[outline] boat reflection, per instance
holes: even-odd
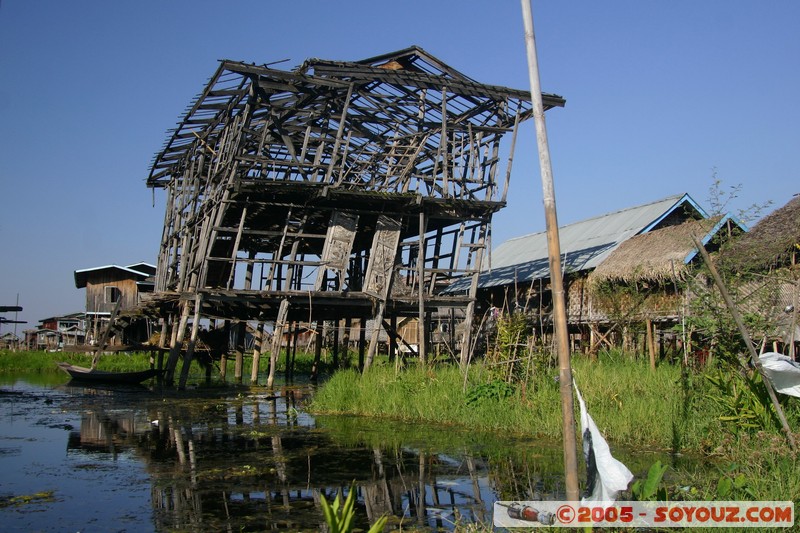
[[[489,435],[484,442],[471,433],[348,417],[311,417],[302,409],[308,390],[286,387],[273,394],[247,395],[231,398],[148,398],[135,408],[116,406],[112,399],[83,412],[80,431],[70,434],[68,448],[78,453],[108,453],[116,457],[122,450],[141,460],[150,476],[154,524],[157,530],[217,531],[318,530],[324,522],[320,504],[322,495],[331,502],[339,490],[357,489],[356,526],[365,529],[381,516],[389,515],[391,525],[427,529],[452,529],[457,521],[490,523],[492,503],[498,498],[532,499],[559,492],[560,449],[544,449],[532,454],[509,453],[507,449],[489,449],[487,442],[498,439]]]

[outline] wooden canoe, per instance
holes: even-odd
[[[150,369],[142,371],[130,372],[112,372],[93,369],[72,365],[66,362],[58,363],[58,366],[75,380],[79,381],[99,383],[115,383],[138,384],[148,379],[158,375],[158,370]]]

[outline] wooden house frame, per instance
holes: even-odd
[[[475,290],[463,295],[440,295],[439,290],[457,276],[470,276],[476,284],[493,214],[505,205],[518,124],[531,116],[530,92],[478,83],[416,46],[410,48],[355,62],[310,59],[291,72],[224,59],[156,156],[147,183],[149,187],[165,189],[167,196],[155,291],[171,350],[166,373],[169,382],[187,332],[191,338],[183,369],[187,369],[200,322],[205,319],[258,323],[257,330],[272,327],[277,334],[290,323],[302,321],[319,332],[323,321],[357,320],[374,324],[366,339],[369,345],[363,367],[367,368],[375,354],[379,333],[399,318],[415,317],[420,325],[420,357],[425,359],[428,317],[438,308],[464,308],[467,323],[473,318]],[[265,334],[261,351],[271,351],[270,385],[282,336],[276,335],[270,348]],[[543,94],[546,109],[565,104],[561,97]],[[510,145],[500,143],[510,133]]]

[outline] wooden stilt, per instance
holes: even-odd
[[[177,329],[174,335],[174,339],[170,348],[170,354],[167,363],[165,378],[166,384],[170,386],[174,383],[174,374],[181,351],[189,316],[191,303],[185,300],[182,305],[182,310],[181,317],[176,325]]]
[[[323,337],[322,334],[322,325],[319,321],[315,323],[314,330],[314,336],[315,340],[314,345],[314,360],[310,377],[311,380],[315,380],[318,378],[319,368],[321,361],[321,354]]]
[[[275,323],[272,343],[270,357],[270,365],[267,383],[267,387],[273,387],[275,376],[278,358],[281,349],[283,333],[289,309],[289,300],[283,299],[280,304],[277,317]]]
[[[245,344],[246,326],[246,322],[239,322],[236,327],[237,332],[236,336],[234,378],[236,383],[242,383],[243,379],[243,372]]]
[[[197,340],[201,315],[202,302],[202,298],[201,294],[197,294],[194,305],[194,314],[189,343],[184,358],[178,387],[180,391],[185,389],[194,352]]]
[[[266,347],[263,322],[259,322],[256,331],[254,342],[253,359],[251,369],[251,376],[250,381],[251,385],[256,385],[258,382],[258,377],[261,353]]]
[[[656,352],[653,335],[653,324],[651,320],[647,318],[646,325],[646,342],[649,354],[650,360],[650,365],[651,371],[656,371]]]

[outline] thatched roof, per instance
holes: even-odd
[[[800,194],[781,208],[764,217],[752,230],[738,239],[721,254],[720,261],[725,268],[734,269],[738,271],[760,271],[769,270],[774,267],[788,266],[791,261],[792,254],[800,254]]]
[[[690,220],[683,223],[656,230],[635,236],[623,243],[588,276],[591,284],[607,281],[631,283],[645,280],[659,282],[684,279],[689,269],[689,264],[698,252],[691,237],[695,235],[706,244],[728,220],[736,224],[731,218],[718,216],[710,219]]]

